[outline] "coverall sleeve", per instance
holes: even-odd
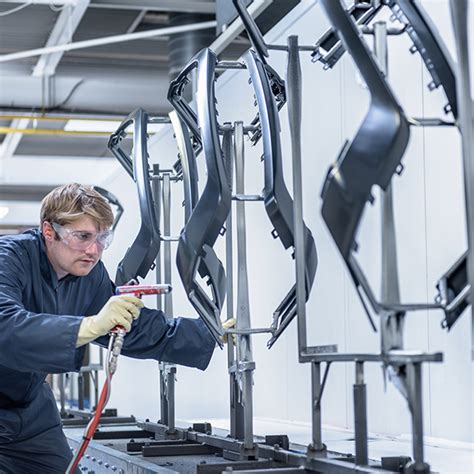
[[[84,352],[76,350],[76,342],[79,328],[82,317],[41,313],[37,313],[26,310],[22,302],[22,293],[26,283],[30,277],[27,273],[21,260],[13,250],[2,246],[0,250],[0,364],[13,370],[29,372],[34,371],[46,373],[59,373],[76,370],[80,367]]]
[[[206,369],[214,351],[215,343],[210,333],[203,322],[199,319],[184,318],[180,317],[168,320],[161,310],[142,308],[139,319],[133,322],[131,331],[125,336],[122,354],[131,357],[141,359],[152,359],[198,368],[202,370]],[[95,314],[115,292],[115,288],[105,269],[96,300],[90,314]],[[108,336],[97,338],[96,342],[104,346],[108,346]]]
[[[196,368],[203,370],[207,368],[214,350],[215,342],[202,320],[180,317],[168,320],[162,311],[147,308],[143,308],[139,319],[135,321],[130,332],[125,338],[122,354],[132,357],[144,359],[149,358]]]

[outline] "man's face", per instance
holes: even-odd
[[[91,244],[80,250],[71,247],[77,247],[74,243],[74,235],[87,236],[87,233],[95,234],[103,229],[98,229],[94,220],[88,216],[83,216],[73,223],[62,226],[57,230],[53,229],[52,223],[44,222],[42,227],[42,231],[45,239],[48,257],[59,279],[69,274],[77,276],[84,276],[89,273],[101,258],[103,251],[103,247],[93,238]]]

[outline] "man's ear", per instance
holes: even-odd
[[[53,241],[55,237],[55,232],[50,223],[46,221],[42,223],[41,230],[45,240],[49,241]]]

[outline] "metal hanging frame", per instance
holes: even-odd
[[[141,220],[140,229],[135,239],[118,266],[115,281],[116,285],[122,285],[139,276],[143,278],[153,266],[160,249],[160,230],[159,226],[160,210],[153,199],[151,184],[150,166],[148,161],[147,138],[147,125],[150,119],[147,113],[142,109],[137,109],[128,116],[111,136],[108,143],[108,147],[137,185]],[[133,149],[130,157],[121,147],[121,142],[125,138],[128,128],[133,124]]]
[[[368,305],[378,314],[385,312],[403,313],[409,310],[413,311],[440,307],[436,303],[401,304],[396,301],[378,301],[354,255],[357,250],[356,236],[366,204],[374,199],[371,193],[372,186],[377,185],[385,191],[394,174],[402,170],[401,161],[409,140],[409,123],[368,48],[360,35],[356,26],[338,2],[329,2],[323,1],[322,4],[333,26],[338,30],[346,49],[351,54],[365,81],[371,95],[370,108],[352,142],[346,142],[336,162],[330,168],[322,190],[322,215],[339,250],[346,263],[365,310],[374,329],[375,327]],[[373,130],[380,131],[374,135]]]
[[[432,82],[428,84],[428,89],[433,90],[441,86],[443,89],[448,100],[448,104],[444,108],[445,113],[451,112],[456,120],[458,116],[458,110],[456,92],[456,81],[453,61],[443,41],[431,19],[419,2],[408,0],[389,0],[386,5],[392,10],[394,17],[407,26],[405,30],[414,43],[410,50],[411,53],[419,52],[421,57],[425,64],[428,72],[432,78]]]
[[[450,0],[451,17],[454,31],[458,62],[457,75],[457,95],[459,107],[459,116],[460,130],[462,137],[462,148],[464,183],[465,207],[468,248],[465,263],[467,283],[466,288],[469,292],[474,286],[474,191],[473,187],[474,173],[474,124],[473,99],[471,89],[471,80],[469,50],[469,27],[468,23],[469,11],[469,3],[465,0],[454,1]],[[471,357],[474,361],[474,316],[471,310]],[[471,305],[473,300],[469,298]]]
[[[459,127],[462,139],[463,170],[464,178],[466,214],[468,249],[440,278],[436,285],[438,292],[437,301],[444,309],[445,317],[441,324],[449,331],[468,306],[472,304],[471,291],[474,276],[474,258],[472,254],[474,243],[473,201],[472,180],[474,174],[472,162],[474,158],[472,143],[474,132],[472,124],[473,117],[472,106],[473,101],[470,89],[470,73],[468,39],[469,33],[467,22],[468,8],[468,3],[460,1],[458,2],[450,2],[452,22],[455,36],[455,40],[458,59],[456,89],[459,111]],[[474,332],[472,338],[472,357],[474,361]]]
[[[179,172],[183,179],[184,202],[185,214],[185,223],[187,223],[199,199],[198,182],[199,181],[196,160],[197,153],[192,140],[189,130],[184,122],[174,110],[169,114],[175,137],[177,143],[179,158]]]
[[[286,250],[294,245],[293,201],[286,186],[283,174],[282,155],[280,133],[279,111],[287,101],[285,82],[267,62],[268,50],[271,46],[267,46],[260,31],[241,0],[233,0],[234,5],[245,27],[254,48],[244,54],[243,59],[250,77],[250,83],[254,89],[258,113],[250,125],[257,129],[249,134],[250,141],[254,145],[263,137],[264,188],[262,193],[267,214],[274,227],[272,234],[274,238],[279,238]],[[273,313],[273,321],[271,327],[272,335],[267,345],[270,349],[288,325],[296,315],[296,283],[289,291]],[[304,224],[304,241],[306,289],[306,299],[308,298],[314,281],[317,265],[317,258],[316,247],[311,231]]]
[[[392,11],[395,18],[406,25],[406,31],[414,43],[410,49],[412,53],[419,52],[432,79],[428,86],[429,90],[433,90],[441,86],[447,98],[448,102],[444,108],[445,113],[452,113],[457,124],[459,117],[459,94],[455,71],[455,65],[444,43],[431,19],[419,3],[408,0],[390,0],[387,4]],[[444,312],[446,316],[440,324],[449,331],[470,303],[470,288],[467,271],[467,251],[440,277],[436,285],[437,293],[435,301]],[[461,18],[465,13],[465,9],[461,8]],[[459,127],[461,130],[463,124],[459,123]],[[462,52],[466,49],[461,47]]]
[[[187,224],[199,200],[198,179],[198,171],[196,161],[196,155],[202,151],[202,147],[198,141],[194,140],[188,128],[184,122],[175,111],[169,114],[170,116],[177,142],[179,154],[179,171],[183,181],[185,216],[185,225]],[[221,265],[212,247],[206,254],[199,264],[198,272],[203,278],[207,275],[211,276],[211,281],[219,281],[219,285],[217,287],[221,293],[219,301],[223,301],[225,294],[220,281],[222,275]]]
[[[397,30],[386,30],[390,34],[399,34],[406,32],[413,42],[410,53],[419,53],[432,79],[428,86],[430,92],[441,86],[448,101],[444,108],[444,113],[452,113],[456,122],[458,118],[458,103],[456,86],[455,67],[452,59],[443,41],[430,17],[419,3],[411,0],[389,0],[385,2],[376,1],[356,2],[347,11],[355,23],[359,25],[364,33],[369,32],[375,34],[375,25],[372,31],[367,26],[375,17],[385,4],[393,13],[392,19],[396,19],[404,25],[403,29]],[[449,330],[469,305],[470,287],[467,280],[466,259],[467,251],[440,278],[436,285],[438,293],[435,300],[437,305],[431,307],[442,309],[446,313],[441,325]],[[345,51],[343,44],[338,38],[334,29],[330,28],[318,41],[312,54],[313,60],[322,62],[325,69],[333,67]],[[410,125],[435,126],[455,125],[455,123],[447,122],[440,119],[417,119],[409,118]],[[419,309],[424,309],[422,304]]]
[[[336,162],[330,169],[322,192],[323,202],[322,211],[323,217],[347,265],[365,309],[370,316],[364,297],[381,318],[382,336],[382,350],[380,355],[360,354],[323,354],[305,358],[317,366],[324,360],[331,361],[352,360],[356,362],[356,383],[354,387],[354,394],[356,437],[356,458],[363,464],[367,464],[367,432],[365,384],[363,377],[363,362],[379,359],[394,372],[401,384],[397,385],[407,400],[412,418],[413,448],[414,462],[405,468],[425,473],[431,472],[429,466],[424,460],[423,444],[422,391],[422,362],[442,361],[442,354],[415,353],[403,351],[403,321],[406,311],[436,307],[440,305],[404,305],[397,302],[378,303],[363,272],[354,256],[357,249],[355,237],[366,202],[373,200],[370,189],[375,183],[384,190],[388,188],[392,176],[399,166],[408,141],[409,125],[368,48],[355,25],[339,1],[321,0],[322,5],[330,21],[340,36],[347,51],[351,54],[367,85],[371,96],[371,103],[369,111],[352,143],[347,142]],[[321,417],[317,412],[313,424],[314,438],[322,449],[320,433]],[[398,295],[398,281],[383,290],[384,295]],[[318,387],[320,383],[319,367],[314,367],[317,372],[312,384]],[[393,223],[385,222],[390,234],[394,233]],[[389,208],[384,221],[394,219]],[[395,245],[395,235],[389,235],[393,245]],[[388,274],[388,268],[384,269],[384,279]],[[392,277],[398,279],[396,268]],[[356,210],[351,217],[351,208]],[[380,157],[386,158],[387,162],[383,162]]]
[[[177,255],[178,270],[189,299],[191,303],[206,324],[218,345],[222,346],[221,338],[223,333],[220,317],[225,295],[225,273],[222,265],[212,248],[223,227],[231,206],[231,194],[223,161],[215,105],[215,75],[217,58],[211,50],[205,48],[194,57],[170,85],[168,97],[178,115],[189,128],[194,137],[202,147],[208,171],[208,179],[199,200],[196,204],[180,236]],[[196,69],[197,82],[196,103],[197,113],[193,111],[182,95],[185,86],[189,81],[188,76]],[[207,278],[212,294],[210,298],[195,278],[198,271],[202,278]]]
[[[266,212],[274,227],[272,234],[274,238],[279,238],[286,250],[294,245],[293,201],[286,186],[283,174],[282,153],[280,139],[280,125],[277,105],[272,92],[271,83],[264,64],[253,50],[249,50],[244,56],[244,61],[247,67],[255,93],[258,109],[260,128],[263,140],[264,186],[263,195]],[[269,348],[274,344],[284,330],[296,315],[296,283],[283,299],[274,312],[272,325],[273,333],[268,343]],[[304,233],[305,273],[306,281],[306,298],[308,298],[314,281],[317,264],[316,244],[310,231],[305,224]]]
[[[314,46],[314,50],[311,54],[313,62],[322,62],[324,69],[329,69],[333,67],[345,53],[346,49],[333,28],[329,28],[318,40]],[[382,7],[381,1],[362,1],[356,0],[346,11],[356,24],[362,26],[370,23]]]
[[[117,197],[109,191],[101,187],[94,185],[93,188],[106,199],[108,203],[116,208],[114,219],[111,229],[113,232],[119,223],[124,211],[124,209]]]
[[[246,8],[242,0],[232,0],[237,12],[240,17],[252,44],[255,55],[260,61],[264,65],[270,86],[278,111],[286,104],[286,93],[285,82],[275,70],[268,64],[267,59],[269,55],[268,51],[269,47],[265,42],[263,37],[258,27]],[[260,124],[260,117],[258,113],[249,125],[256,128],[254,131],[249,131],[248,135],[251,142],[254,146],[262,137],[262,130]]]

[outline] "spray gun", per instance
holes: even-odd
[[[140,298],[144,295],[153,295],[169,293],[172,289],[171,285],[167,284],[152,284],[148,285],[138,284],[129,284],[125,285],[119,286],[116,289],[116,295],[130,294],[133,296]]]
[[[123,295],[128,294],[140,298],[144,295],[155,295],[169,293],[172,289],[171,285],[165,284],[157,284],[143,285],[136,283],[132,284],[129,284],[116,287],[115,295]],[[111,341],[111,348],[110,359],[108,362],[108,373],[112,376],[116,370],[119,356],[121,352],[126,332],[122,326],[117,326],[110,331]]]
[[[118,358],[122,349],[126,332],[122,326],[117,326],[110,331],[110,339],[107,353],[106,364],[106,380],[102,389],[95,413],[87,426],[81,443],[69,465],[66,474],[73,474],[78,466],[80,461],[86,450],[88,445],[94,434],[99,423],[101,414],[104,410],[110,396],[112,377],[117,368]],[[116,287],[116,294],[121,295],[128,294],[140,298],[144,295],[156,295],[168,293],[173,289],[169,284],[153,284],[149,285],[133,284],[128,284]]]

